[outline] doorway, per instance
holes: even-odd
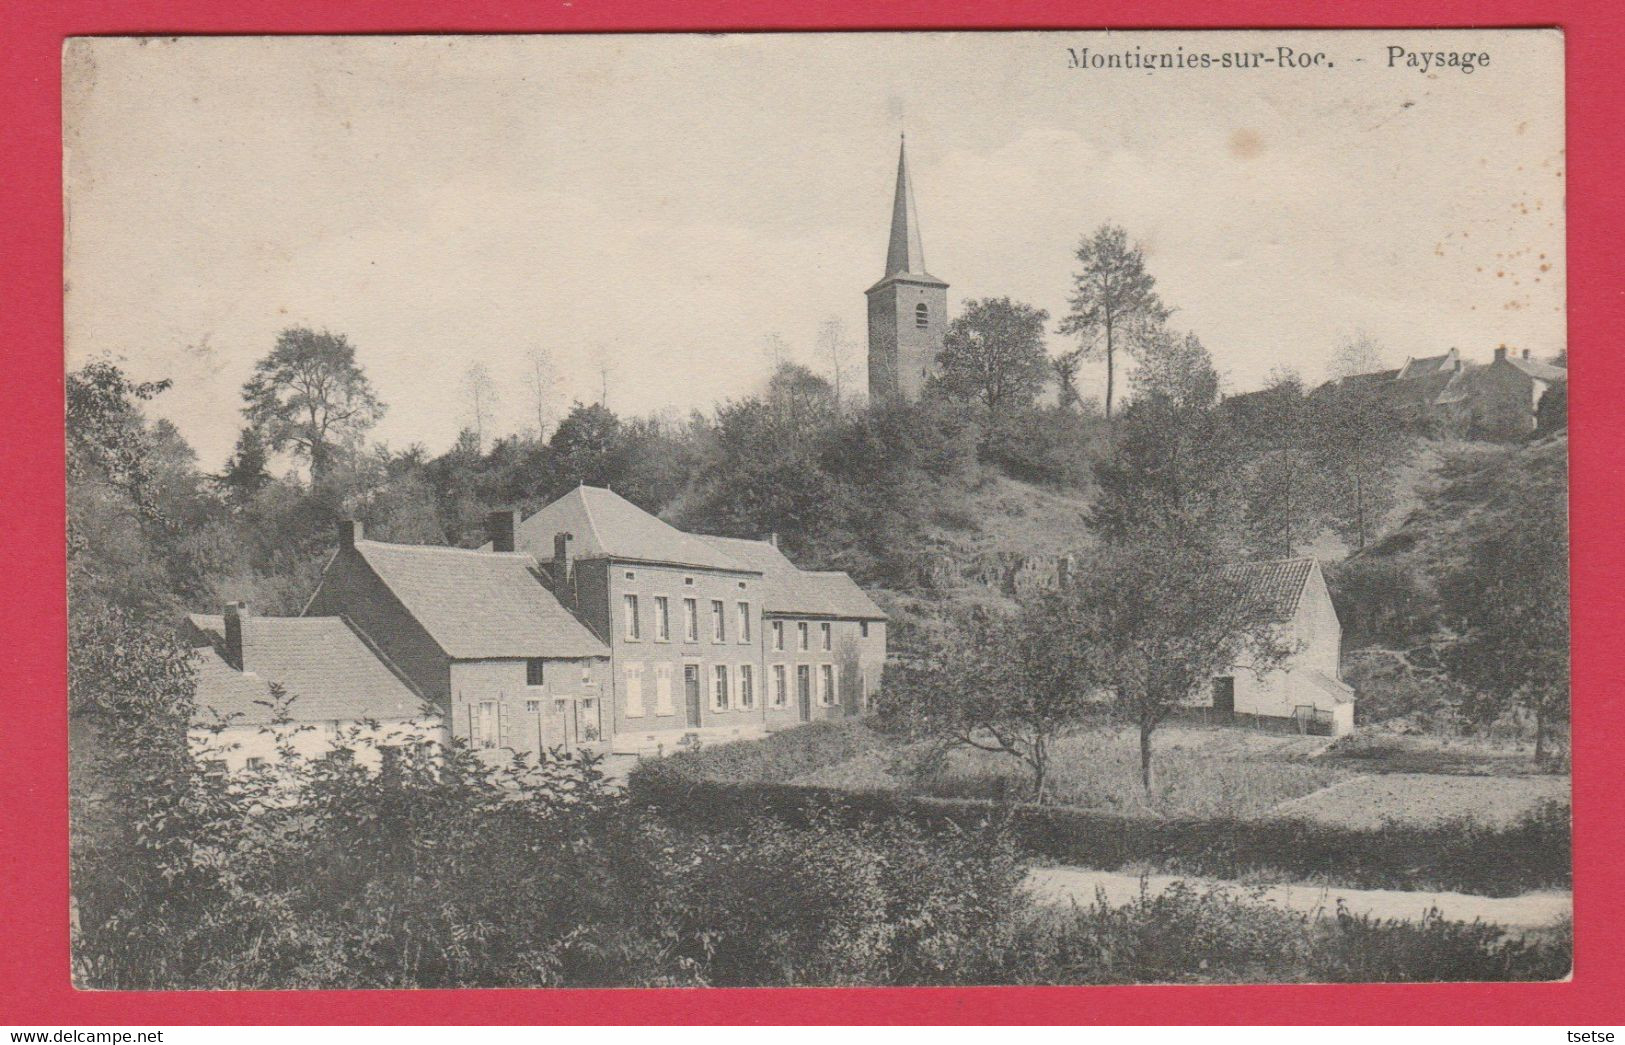
[[[800,721],[806,722],[811,720],[812,694],[810,665],[799,665],[797,669],[797,696]]]
[[[1227,722],[1233,720],[1235,709],[1234,677],[1214,677],[1212,688],[1212,704],[1213,714],[1216,721]]]
[[[684,685],[687,721],[688,727],[700,727],[701,699],[699,665],[695,664],[684,664]]]

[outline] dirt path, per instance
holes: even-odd
[[[1544,929],[1572,913],[1572,895],[1566,891],[1537,891],[1513,897],[1497,898],[1450,892],[1351,889],[1305,884],[1261,886],[1260,900],[1288,909],[1309,913],[1334,914],[1338,899],[1343,900],[1351,913],[1382,919],[1418,920],[1427,908],[1436,907],[1446,919],[1466,921],[1480,920],[1510,929]],[[1140,876],[1072,867],[1040,867],[1030,873],[1029,882],[1040,901],[1061,902],[1073,900],[1084,906],[1093,904],[1099,889],[1114,907],[1129,903],[1140,894]],[[1178,880],[1206,887],[1229,887],[1251,894],[1252,890],[1228,882],[1166,875],[1148,875],[1145,880],[1147,890],[1156,895]]]

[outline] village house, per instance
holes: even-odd
[[[1193,704],[1204,708],[1211,722],[1236,722],[1338,736],[1353,731],[1355,694],[1340,676],[1341,627],[1318,561],[1308,557],[1226,566],[1224,576],[1241,584],[1244,597],[1257,606],[1276,627],[1276,638],[1288,652],[1281,661],[1258,671],[1245,655],[1225,674],[1213,678],[1208,693],[1193,698]]]
[[[206,714],[235,716],[225,738],[237,746],[228,769],[274,757],[274,738],[267,732],[273,683],[293,697],[291,719],[318,727],[300,734],[299,752],[317,756],[353,732],[387,744],[412,731],[432,740],[457,737],[496,757],[558,749],[640,754],[669,753],[684,747],[758,736],[805,721],[859,714],[868,708],[886,659],[886,617],[846,574],[799,570],[772,542],[685,534],[606,489],[580,486],[523,521],[513,510],[490,513],[487,545],[479,550],[366,541],[360,522],[341,522],[336,549],[300,618],[251,618],[242,606],[229,607],[221,617],[190,616],[187,633],[199,652],[198,699]]]
[[[268,766],[279,758],[278,744],[287,744],[301,757],[316,758],[331,752],[337,744],[353,745],[357,758],[375,764],[381,751],[406,743],[444,742],[444,720],[432,700],[346,620],[336,617],[253,617],[242,603],[227,605],[221,615],[191,614],[183,626],[183,638],[194,651],[195,696],[201,715],[190,735],[191,746],[212,769],[235,770]]]
[[[1408,359],[1401,368],[1350,376],[1339,382],[1346,387],[1368,387],[1425,416],[1436,417],[1469,437],[1491,439],[1517,439],[1535,432],[1541,423],[1541,403],[1548,393],[1566,382],[1566,368],[1532,358],[1528,348],[1513,354],[1505,346],[1496,348],[1491,364],[1468,363],[1454,347],[1444,354]]]

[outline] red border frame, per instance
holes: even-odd
[[[1574,715],[1577,953],[1575,978],[1564,984],[798,990],[84,993],[69,986],[67,948],[65,634],[63,519],[60,54],[63,37],[80,34],[315,33],[1093,27],[1122,15],[1117,5],[1030,0],[988,5],[965,0],[887,4],[844,0],[803,6],[719,1],[681,5],[656,0],[531,4],[475,0],[398,0],[388,5],[260,0],[61,0],[53,5],[9,0],[0,11],[0,40],[6,40],[0,122],[9,157],[0,269],[11,330],[0,408],[9,430],[0,444],[0,494],[12,513],[0,560],[11,591],[0,602],[0,707],[0,1020],[37,1025],[628,1023],[1199,1023],[1608,1024],[1621,1022],[1625,932],[1625,820],[1611,808],[1623,776],[1613,737],[1625,731],[1625,655],[1608,640],[1625,625],[1625,549],[1612,522],[1625,515],[1625,484],[1617,483],[1625,422],[1608,393],[1625,387],[1625,359],[1605,340],[1625,328],[1625,275],[1620,268],[1625,200],[1618,173],[1625,165],[1625,79],[1619,68],[1625,9],[1617,0],[1449,0],[1429,4],[1350,0],[1312,12],[1299,0],[1245,0],[1220,11],[1208,0],[1161,0],[1135,5],[1128,28],[1561,26],[1567,32],[1570,339],[1577,375],[1572,398]]]

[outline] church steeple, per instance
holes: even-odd
[[[905,135],[900,141],[895,193],[885,274],[886,277],[902,274],[926,275],[917,210],[907,164]]]
[[[946,283],[926,271],[917,210],[907,163],[906,138],[900,143],[885,275],[868,290],[869,384],[871,399],[918,400],[935,369],[946,326]]]

